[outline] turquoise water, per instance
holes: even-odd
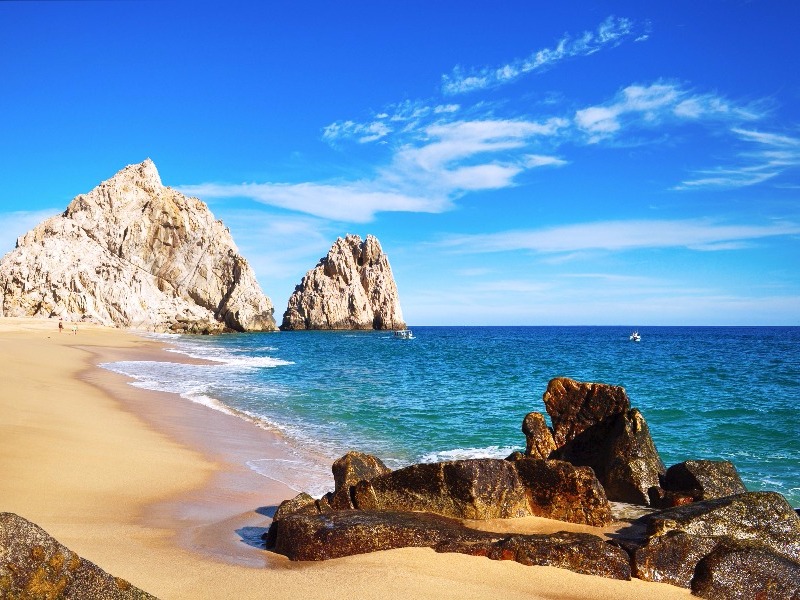
[[[291,332],[218,336],[165,336],[178,352],[215,361],[213,365],[201,366],[162,362],[123,362],[105,366],[136,378],[141,387],[177,392],[185,398],[224,410],[228,408],[288,435],[301,446],[333,459],[352,449],[375,454],[393,467],[415,462],[479,456],[503,457],[525,445],[520,422],[529,411],[545,412],[541,397],[550,378],[561,376],[625,386],[632,404],[643,412],[666,466],[691,458],[732,460],[750,490],[773,489],[785,495],[793,506],[800,506],[800,327],[655,327],[643,329],[640,344],[629,341],[630,327],[415,327],[413,340],[398,340],[386,332]]]

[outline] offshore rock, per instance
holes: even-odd
[[[530,412],[524,419],[522,425],[522,431],[526,437],[526,446],[525,455],[532,458],[544,459],[548,459],[556,449],[556,447],[551,430],[547,426],[543,414],[536,412]]]
[[[491,459],[476,459],[414,465],[358,483],[351,491],[354,507],[360,510],[422,511],[455,518],[479,520],[528,516],[539,516],[583,524],[602,526],[611,522],[610,508],[603,489],[590,469],[577,467],[560,461],[548,461],[524,458],[514,461]]]
[[[717,600],[744,600],[763,598],[800,599],[800,563],[789,560],[760,545],[741,541],[726,540],[719,544],[697,566],[691,588],[694,594],[701,597]]]
[[[369,235],[363,242],[359,236],[349,234],[344,238],[338,238],[326,256],[306,274],[291,296],[280,329],[288,330],[325,329],[336,330],[401,329],[405,328],[397,290],[388,258],[383,252],[379,242],[374,236]]]
[[[662,487],[667,491],[684,493],[692,496],[694,500],[708,500],[743,493],[747,491],[734,465],[728,461],[690,460],[672,466],[667,470]]]
[[[99,598],[111,600],[155,600],[155,597],[135,587],[126,581],[112,576],[87,560],[82,558],[61,544],[36,525],[13,513],[0,513],[0,598],[55,598],[67,600],[83,600],[89,598]]]
[[[553,435],[556,446],[560,447],[588,428],[603,422],[610,417],[628,411],[631,406],[624,387],[595,383],[578,382],[572,379],[562,377],[551,379],[543,396],[544,404],[553,424]]]
[[[17,240],[17,247],[0,260],[0,316],[62,317],[71,320],[88,320],[107,325],[159,331],[211,333],[227,330],[276,330],[271,301],[263,294],[247,261],[239,253],[226,226],[216,220],[203,201],[186,196],[162,184],[154,163],[149,160],[127,167],[89,192],[73,199],[63,214],[50,218]]]
[[[559,447],[550,456],[580,466],[589,466],[594,470],[609,500],[649,506],[651,500],[651,490],[660,488],[660,478],[666,470],[653,441],[645,419],[637,409],[631,409],[625,388],[597,383],[584,383],[565,378],[557,378],[550,381],[543,397],[544,403],[553,423],[555,444]]]
[[[620,579],[630,579],[629,556],[622,550],[594,535],[562,532],[551,535],[501,535],[471,529],[452,519],[432,514],[395,511],[339,511],[316,516],[296,515],[283,519],[277,525],[277,543],[274,550],[294,560],[318,561],[376,551],[407,547],[429,547],[439,552],[455,552],[486,557],[496,560],[512,560],[528,565],[545,565],[569,569],[578,572]]]

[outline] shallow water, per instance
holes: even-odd
[[[503,457],[526,444],[519,427],[527,411],[545,411],[541,398],[549,380],[558,375],[625,386],[632,404],[643,412],[665,465],[692,458],[732,460],[750,490],[773,489],[785,495],[794,507],[800,504],[800,327],[656,327],[641,329],[642,342],[630,342],[627,327],[414,327],[415,340],[400,340],[385,332],[291,332],[218,336],[163,336],[178,352],[215,361],[214,365],[189,365],[166,362],[119,362],[105,366],[134,377],[142,387],[180,393],[185,398],[238,414],[282,431],[300,445],[334,459],[352,449],[376,454],[392,468],[409,463],[478,456]],[[286,473],[295,487],[328,485],[325,470],[310,464],[303,472]]]

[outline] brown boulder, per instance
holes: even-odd
[[[56,598],[66,600],[81,600],[89,598],[100,598],[110,600],[136,600],[155,599],[155,597],[135,587],[126,581],[108,574],[90,561],[82,558],[61,544],[36,525],[13,513],[0,513],[0,598]]]
[[[717,544],[717,540],[710,537],[693,536],[682,531],[671,531],[664,535],[652,538],[647,545],[637,549],[633,552],[634,576],[645,581],[660,582],[682,587],[690,588],[697,563],[708,554]]]
[[[525,490],[521,484],[513,462],[496,459],[476,459],[438,463],[416,464],[358,483],[353,489],[352,495],[355,507],[360,510],[417,511],[464,519],[487,519],[526,516],[530,514]]]
[[[361,481],[392,472],[381,460],[371,455],[358,452],[349,452],[335,461],[332,466],[335,485],[334,493],[330,498],[330,503],[332,508],[340,510],[352,509],[354,507],[351,495],[351,488]]]
[[[667,491],[680,492],[691,495],[695,500],[708,500],[743,493],[747,491],[734,465],[728,461],[690,460],[672,466],[667,470],[662,487]]]
[[[800,600],[800,563],[779,555],[761,545],[748,542],[726,540],[719,544],[697,566],[691,588],[694,594],[701,597],[717,600],[782,599]]]
[[[624,387],[595,383],[585,383],[562,377],[551,379],[543,396],[544,403],[553,425],[553,438],[557,447],[561,447],[586,429],[604,421],[610,417],[628,411],[631,406]]]
[[[577,467],[563,461],[531,459],[518,460],[514,464],[520,479],[527,492],[530,512],[533,515],[575,523],[586,524],[599,527],[612,523],[611,511],[604,489],[599,483],[593,471],[587,467]]]
[[[800,557],[800,519],[783,496],[775,492],[749,492],[741,494],[694,503],[662,511],[645,517],[648,537],[662,536],[672,531],[680,531],[693,536],[718,538],[727,537],[735,540],[750,541],[763,545],[780,555],[795,561]]]
[[[338,511],[315,516],[294,515],[281,520],[277,525],[277,543],[274,549],[294,560],[324,560],[375,551],[406,547],[430,547],[439,552],[454,552],[488,557],[495,560],[512,560],[528,565],[543,565],[559,567],[579,572],[620,579],[630,579],[630,567],[627,553],[594,535],[562,532],[550,535],[517,535],[507,536],[469,529],[457,521],[433,514],[390,511]]]
[[[548,459],[556,447],[552,432],[547,426],[543,414],[536,412],[530,412],[524,419],[522,425],[522,431],[526,437],[526,448],[525,455],[533,458],[544,459]]]

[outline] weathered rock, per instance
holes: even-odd
[[[295,515],[278,522],[276,550],[294,560],[323,560],[375,551],[407,547],[430,547],[439,552],[455,552],[488,557],[497,560],[513,560],[528,565],[544,565],[564,568],[579,572],[621,579],[630,579],[630,568],[628,556],[623,550],[593,535],[562,532],[551,535],[519,535],[505,536],[467,528],[457,521],[433,514],[390,511],[339,511],[315,516]]]
[[[332,466],[332,472],[334,477],[335,489],[330,499],[331,507],[338,510],[355,508],[351,496],[351,488],[361,481],[391,472],[381,460],[371,455],[358,452],[350,452],[335,461]]]
[[[308,271],[289,299],[281,327],[285,330],[330,329],[360,330],[367,329],[405,329],[396,286],[388,259],[376,238],[370,235],[363,242],[359,236],[348,234],[344,239],[338,238],[328,253],[312,270]]]
[[[605,490],[609,500],[644,505],[650,505],[649,489],[660,485],[660,478],[665,472],[665,467],[658,454],[644,418],[636,408],[625,412],[615,414],[592,426],[587,427],[555,452],[552,456],[576,465],[592,467]]]
[[[759,544],[748,542],[725,540],[719,544],[704,558],[697,565],[691,587],[694,594],[701,597],[718,600],[783,599],[800,600],[800,563],[788,559]]]
[[[690,495],[696,500],[708,500],[743,493],[747,491],[733,464],[728,461],[690,460],[671,466],[666,472],[662,486],[666,491],[683,492]]]
[[[690,535],[682,531],[671,531],[663,535],[652,538],[647,545],[635,550],[634,557],[634,576],[646,581],[666,583],[681,587],[690,588],[697,563],[712,551],[718,542],[717,538]]]
[[[530,515],[525,488],[521,483],[513,462],[494,459],[476,459],[438,463],[416,464],[358,483],[353,490],[354,506],[360,510],[417,511],[464,519],[484,519],[517,517]]]
[[[226,226],[216,220],[204,203],[162,185],[155,165],[149,160],[127,167],[91,191],[73,199],[63,214],[50,218],[17,240],[17,247],[0,260],[0,316],[60,316],[70,320],[89,320],[107,325],[162,331],[205,333],[227,330],[276,330],[272,303],[262,292],[247,261],[239,253]]]
[[[525,455],[533,458],[544,459],[548,459],[556,448],[552,433],[546,424],[544,417],[541,413],[531,412],[524,419],[522,425],[522,431],[526,437],[526,448]]]
[[[604,489],[599,483],[593,471],[587,467],[578,467],[562,461],[533,459],[515,461],[514,465],[528,497],[528,507],[531,515],[570,522],[590,525],[600,527],[612,522],[611,510]]]
[[[797,561],[800,556],[800,519],[783,496],[775,492],[748,492],[742,494],[694,503],[666,510],[644,517],[649,538],[665,535],[673,531],[680,531],[693,536],[719,538],[726,537],[738,540],[757,542],[789,560]]]
[[[523,458],[516,461],[489,459],[478,459],[414,465],[358,483],[351,491],[354,507],[360,510],[421,511],[460,519],[482,519],[509,518],[534,515],[577,523],[601,526],[611,522],[610,508],[604,492],[591,469],[576,467],[565,462]]]
[[[61,544],[36,525],[13,513],[0,513],[0,598],[82,600],[90,598],[114,600],[143,600],[156,598],[123,580],[112,576],[94,564],[80,557]]]
[[[564,377],[551,379],[543,396],[544,403],[553,425],[553,436],[555,444],[559,448],[586,429],[598,424],[615,415],[627,412],[631,406],[624,387],[595,383],[583,383]]]

